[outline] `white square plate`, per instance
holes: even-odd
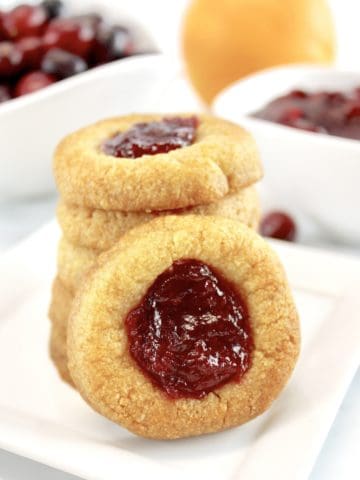
[[[276,478],[280,480],[298,480],[307,478],[360,360],[360,323],[357,318],[360,307],[360,294],[352,287],[359,285],[360,271],[360,260],[276,242],[272,243],[285,265],[295,296],[301,319],[303,340],[301,356],[292,379],[282,394],[267,413],[242,427],[216,434],[190,439],[167,442],[146,440],[136,437],[93,412],[72,389],[60,381],[48,357],[47,348],[49,323],[46,317],[52,278],[54,274],[56,245],[59,235],[56,225],[51,223],[0,259],[0,448],[25,456],[84,478],[108,480],[142,476],[159,480],[171,478],[243,479]]]

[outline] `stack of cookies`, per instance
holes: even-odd
[[[53,292],[49,315],[52,322],[52,329],[50,349],[52,358],[62,378],[69,383],[73,383],[68,370],[66,341],[68,316],[76,293],[101,253],[113,247],[126,232],[157,217],[172,215],[220,216],[239,221],[254,229],[258,226],[260,212],[258,196],[254,184],[263,176],[256,145],[251,135],[235,124],[207,115],[185,115],[166,117],[159,115],[130,115],[102,121],[71,134],[62,141],[56,150],[54,164],[56,181],[61,197],[57,212],[58,219],[63,233],[58,252],[58,273],[53,285]]]

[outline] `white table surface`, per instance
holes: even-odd
[[[360,478],[360,372],[358,372],[346,396],[311,475],[310,480],[354,480]],[[56,197],[50,197],[0,204],[0,254],[53,217]],[[122,0],[121,6],[136,14],[137,18],[147,26],[164,50],[173,53],[178,53],[178,36],[173,32],[178,32],[179,21],[188,0],[178,0],[174,2],[163,0]],[[360,69],[360,58],[358,54],[359,36],[358,22],[360,9],[359,0],[330,0],[335,15],[338,32],[339,65],[353,70]],[[0,450],[0,480],[75,480],[75,477],[13,454]],[[303,243],[322,244],[329,248],[340,248],[339,246],[331,245],[324,239],[314,238],[313,233],[302,231],[301,239]],[[106,0],[115,4],[116,0]],[[11,1],[4,0],[3,5]]]

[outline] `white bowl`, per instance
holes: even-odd
[[[360,72],[356,73],[340,71],[333,68],[301,65],[275,68],[255,74],[237,82],[218,95],[213,105],[216,114],[241,124],[253,133],[259,146],[265,169],[264,187],[273,204],[298,213],[315,222],[323,234],[343,243],[360,244],[360,141],[298,130],[266,121],[253,118],[249,115],[280,95],[298,88],[310,91],[318,91],[326,89],[344,91],[360,85]]]
[[[162,112],[195,111],[200,108],[199,101],[185,80],[180,62],[159,54],[134,56],[113,62],[59,82],[42,90],[0,105],[0,202],[17,197],[39,196],[55,190],[51,166],[52,153],[59,140],[70,132],[102,118],[136,112],[158,111]],[[129,26],[134,34],[138,49],[157,49],[156,45],[143,29],[118,6],[101,1],[78,0],[69,2],[69,14],[98,12],[111,22]]]

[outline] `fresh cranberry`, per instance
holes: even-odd
[[[128,337],[130,354],[139,367],[154,385],[172,398],[202,398],[208,393],[230,382],[240,382],[251,365],[253,346],[252,334],[246,306],[238,291],[212,267],[198,260],[192,259],[177,260],[154,281],[137,307],[126,316],[125,325]]]
[[[106,26],[98,29],[98,30],[92,55],[94,64],[102,64],[134,54],[135,49],[133,39],[128,29],[121,26],[115,26],[109,29]]]
[[[284,240],[290,241],[294,241],[296,236],[296,226],[294,220],[287,214],[283,212],[279,211],[274,211],[269,213],[262,219],[260,227],[260,231],[263,236],[268,237]]]
[[[291,98],[299,99],[303,99],[307,97],[308,95],[305,91],[301,90],[294,90],[290,92],[288,96]]]
[[[347,97],[345,95],[339,92],[331,92],[327,93],[327,99],[330,104],[336,105],[340,105],[347,101]]]
[[[103,25],[98,29],[90,55],[90,61],[92,65],[101,65],[110,61],[110,58],[108,45],[110,34],[110,30],[107,26]]]
[[[9,87],[6,85],[0,85],[0,103],[3,103],[11,99],[11,95]]]
[[[360,104],[358,103],[359,104],[351,105],[350,104],[349,108],[346,113],[346,119],[349,121],[355,121],[353,120],[359,121],[360,119]]]
[[[46,11],[40,6],[20,5],[4,15],[3,22],[3,29],[8,39],[16,39],[21,37],[36,36],[41,36],[48,21],[48,17]]]
[[[109,40],[109,54],[112,59],[120,59],[130,55],[134,52],[134,45],[132,37],[128,29],[124,27],[120,26],[114,26],[112,29]]]
[[[40,71],[36,71],[27,74],[23,76],[15,86],[15,96],[22,96],[39,90],[52,84],[56,82],[55,77],[44,73]]]
[[[152,155],[160,153],[166,153],[172,150],[190,145],[194,142],[199,121],[197,117],[179,118],[181,117],[175,117],[171,118],[165,118],[160,121],[136,124],[130,129],[114,136],[102,144],[105,153],[116,157],[131,158],[137,158],[147,154]]]
[[[51,19],[55,18],[61,15],[64,11],[64,3],[60,0],[43,0],[40,5],[46,10],[48,18]]]
[[[77,74],[86,71],[88,67],[86,62],[82,58],[78,56],[68,52],[61,49],[50,49],[46,54],[43,59],[41,66],[42,70],[48,74],[52,74],[60,78],[66,78]]]
[[[4,12],[0,11],[0,41],[5,40],[6,40],[6,35],[3,26],[3,21],[5,14]]]
[[[12,42],[4,41],[0,43],[0,77],[10,77],[14,75],[19,72],[23,65],[23,54],[19,47]]]
[[[90,22],[86,22],[72,18],[58,18],[51,21],[46,31],[43,39],[46,50],[53,48],[60,48],[83,58],[87,57],[93,45],[95,37],[96,31],[95,27]]]
[[[37,37],[25,37],[21,39],[17,42],[18,48],[22,51],[24,59],[24,63],[27,68],[34,70],[40,67],[41,61],[43,54],[43,44],[41,38]]]

